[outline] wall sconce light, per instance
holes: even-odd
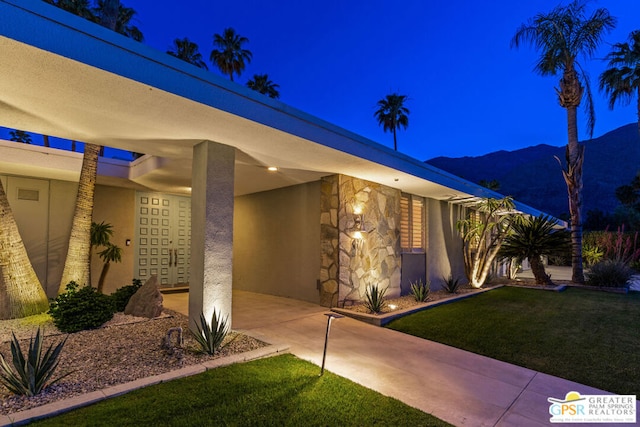
[[[364,229],[364,222],[363,215],[361,214],[356,214],[354,217],[354,228],[358,233],[362,231],[366,231]]]

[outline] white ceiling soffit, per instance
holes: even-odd
[[[158,168],[136,176],[135,164],[132,179],[141,187],[164,189],[168,185],[175,193],[190,186],[190,162],[193,146],[206,140],[237,147],[236,194],[244,194],[316,180],[321,176],[338,173],[376,182],[413,194],[444,200],[454,197],[479,197],[496,196],[493,192],[314,117],[232,82],[65,12],[40,0],[0,0],[0,15],[4,24],[0,28],[0,48],[5,66],[0,69],[0,126],[19,129],[143,153],[167,159]],[[279,166],[279,172],[268,174],[266,166]]]

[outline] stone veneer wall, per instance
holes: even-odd
[[[346,302],[360,301],[364,299],[367,288],[371,285],[377,285],[382,289],[387,288],[387,297],[400,296],[401,267],[400,236],[400,190],[344,175],[323,178],[322,185],[321,218],[321,250],[322,258],[320,280],[321,305],[342,305]],[[362,239],[353,238],[355,230],[354,212],[356,208],[360,209],[364,218],[364,230]]]
[[[330,307],[336,305],[338,300],[339,246],[338,216],[339,200],[339,194],[338,190],[339,180],[338,175],[332,175],[321,179],[321,197],[320,210],[321,234],[320,238],[321,250],[321,262],[319,286],[320,301],[320,305]]]

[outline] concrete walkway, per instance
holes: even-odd
[[[393,397],[457,426],[548,426],[550,417],[548,397],[563,398],[570,391],[577,391],[582,394],[610,394],[603,391],[447,346],[371,325],[349,318],[333,321],[327,354],[326,369],[385,395]],[[233,329],[247,331],[287,344],[294,356],[321,365],[328,310],[316,305],[286,298],[238,291],[233,292]],[[165,306],[187,314],[188,294],[165,295]]]

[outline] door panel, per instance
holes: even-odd
[[[190,249],[190,199],[186,197],[157,193],[137,192],[136,203],[136,242],[137,246],[135,265],[136,271],[135,276],[144,281],[152,275],[157,275],[159,284],[164,287],[183,286],[188,285],[189,275]]]

